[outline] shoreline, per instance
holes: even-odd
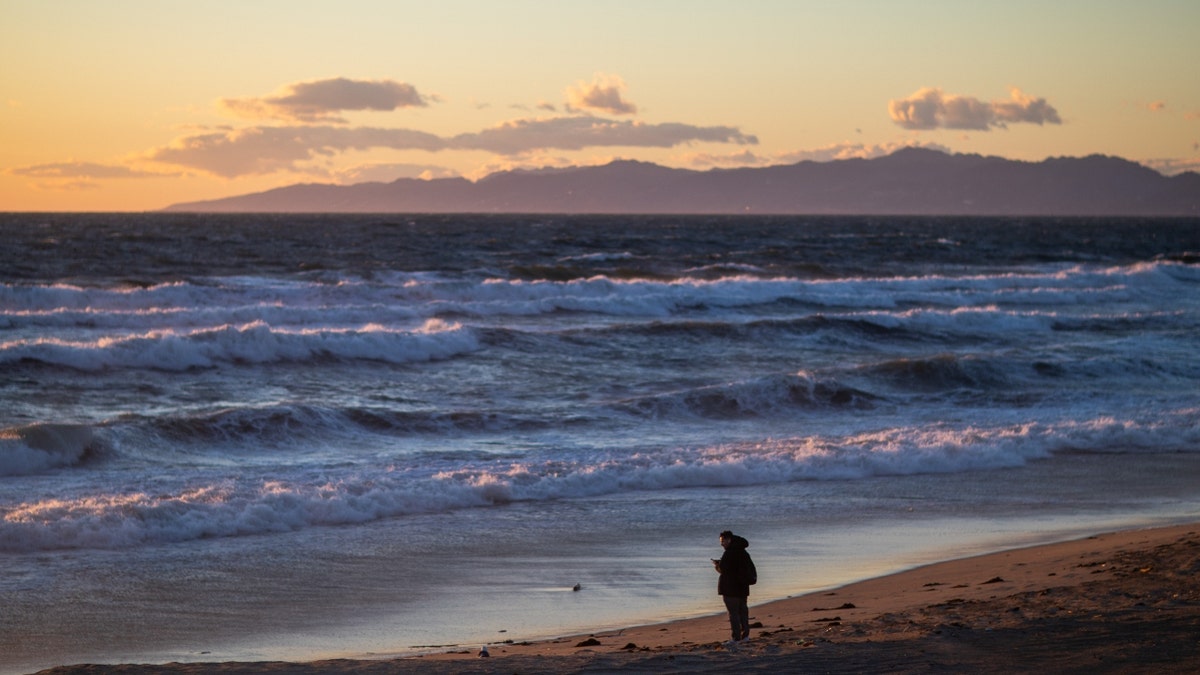
[[[545,673],[614,671],[765,672],[779,670],[926,672],[941,669],[981,672],[1009,672],[1016,668],[1071,672],[1183,672],[1200,669],[1200,523],[1119,531],[934,563],[824,591],[756,604],[751,597],[751,641],[726,647],[728,625],[718,596],[713,595],[713,615],[534,641],[489,642],[489,658],[478,657],[479,647],[394,656],[302,662],[239,662],[60,666],[39,672],[49,675],[88,673],[270,674],[333,673]]]

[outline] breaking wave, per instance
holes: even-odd
[[[33,551],[78,548],[120,548],[195,540],[292,531],[311,527],[345,525],[446,510],[500,506],[511,502],[568,499],[635,491],[698,487],[754,485],[814,480],[845,480],[881,476],[958,472],[1019,466],[1062,452],[1191,452],[1200,446],[1200,409],[1181,409],[1139,419],[1106,417],[1054,424],[1030,423],[988,426],[899,427],[838,437],[812,436],[751,443],[656,451],[604,452],[577,459],[531,455],[518,458],[439,459],[436,454],[376,469],[308,470],[266,478],[222,478],[174,486],[158,484],[116,493],[97,491],[72,497],[42,497],[0,508],[0,551]]]
[[[0,477],[41,473],[45,471],[78,465],[94,454],[99,446],[90,426],[84,425],[41,423],[0,429]]]
[[[414,330],[398,330],[372,324],[354,329],[279,329],[262,322],[189,331],[170,329],[118,336],[107,336],[92,340],[41,338],[0,343],[0,364],[29,361],[90,371],[118,368],[142,368],[175,371],[214,367],[224,364],[255,364],[295,361],[332,360],[366,360],[399,363],[445,359],[477,349],[479,344],[471,330],[435,319]]]

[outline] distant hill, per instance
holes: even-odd
[[[242,196],[171,205],[166,212],[203,212],[584,213],[936,215],[1090,215],[1200,216],[1200,174],[1189,172],[1171,178],[1125,159],[1096,155],[1080,158],[1054,158],[1035,163],[909,147],[884,157],[751,168],[698,171],[669,168],[637,161],[616,161],[603,166],[500,172],[474,182],[459,178],[428,180],[411,179],[350,185],[300,184]]]

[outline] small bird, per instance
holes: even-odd
[[[581,590],[581,584],[578,583],[573,586],[572,590],[576,592]]]
[[[480,658],[491,657],[485,644],[484,646],[482,646],[478,655]]]

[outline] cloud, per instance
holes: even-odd
[[[440,166],[404,163],[377,163],[366,164],[335,171],[331,173],[337,182],[343,184],[351,184],[367,182],[390,182],[403,178],[416,178],[425,180],[456,177],[460,175],[457,171]]]
[[[677,159],[690,166],[703,168],[708,167],[733,167],[764,166],[772,163],[768,157],[757,154],[748,149],[739,152],[723,154],[715,153],[694,153],[685,155]]]
[[[1200,158],[1169,158],[1167,159],[1157,159],[1143,160],[1140,163],[1166,176],[1172,176],[1190,171],[1200,173]]]
[[[70,192],[80,192],[92,190],[98,190],[102,187],[99,183],[89,179],[83,179],[79,180],[74,180],[51,182],[39,182],[35,183],[35,187],[42,190]]]
[[[98,181],[112,179],[135,179],[177,177],[181,174],[177,172],[155,172],[136,169],[125,165],[70,161],[65,162],[41,164],[4,169],[2,173],[33,179],[31,185],[37,189],[74,192],[99,189],[102,184]]]
[[[197,169],[228,178],[246,175],[300,170],[299,164],[319,156],[329,156],[349,150],[367,150],[373,148],[414,149],[433,151],[444,149],[447,144],[434,134],[405,129],[351,128],[324,126],[304,126],[300,127],[255,127],[227,132],[217,132],[183,137],[164,147],[152,150],[146,155],[149,160]]]
[[[677,123],[655,124],[609,120],[586,116],[511,121],[483,131],[446,138],[415,130],[362,127],[354,128],[331,126],[254,127],[232,131],[203,133],[175,139],[170,145],[150,150],[144,158],[154,161],[197,169],[228,178],[281,171],[309,171],[303,164],[319,157],[329,157],[345,151],[379,148],[436,152],[444,150],[481,150],[503,155],[513,155],[542,150],[579,150],[589,147],[668,147],[691,142],[756,144],[758,139],[731,127],[699,127]]]
[[[814,149],[793,151],[779,154],[777,159],[789,164],[805,161],[821,162],[852,159],[870,159],[890,155],[901,149],[915,147],[941,151],[948,153],[952,152],[949,147],[936,143],[928,143],[905,141],[903,142],[888,142],[876,144],[850,143],[838,143]]]
[[[135,169],[122,165],[113,165],[89,162],[59,162],[6,169],[7,174],[42,179],[116,179],[139,178],[156,178],[179,175],[175,173],[152,172]]]
[[[824,162],[851,159],[867,159],[889,155],[903,148],[910,147],[921,147],[950,153],[950,149],[940,144],[934,143],[906,142],[893,142],[877,144],[848,143],[833,144],[819,148],[779,153],[771,155],[758,155],[748,150],[724,155],[703,153],[688,156],[683,158],[686,163],[698,167],[722,167],[761,166],[793,164],[803,161]]]
[[[467,173],[465,177],[471,180],[478,180],[499,172],[518,171],[543,171],[549,169],[598,165],[603,165],[611,162],[615,158],[611,156],[592,155],[585,158],[572,158],[567,156],[550,153],[543,154],[537,153],[529,153],[518,157],[514,156],[494,157],[483,163]]]
[[[996,128],[1006,128],[1009,123],[1062,124],[1061,119],[1055,109],[1043,98],[1033,98],[1014,88],[1010,91],[1010,100],[987,102],[971,97],[946,94],[939,88],[922,88],[907,98],[891,100],[888,105],[889,113],[895,123],[906,129],[929,130],[941,128],[986,131]]]
[[[648,124],[643,122],[610,120],[589,116],[572,116],[537,119],[524,119],[511,121],[479,132],[458,135],[451,139],[451,145],[457,149],[483,150],[504,155],[512,155],[535,150],[579,150],[590,147],[670,147],[691,142],[735,143],[741,145],[758,143],[756,136],[743,134],[737,128],[724,126],[702,127],[679,123]]]
[[[420,94],[412,85],[391,80],[356,80],[345,78],[334,78],[287,85],[279,94],[258,98],[223,98],[218,101],[218,108],[236,116],[254,119],[278,119],[292,122],[315,123],[346,123],[338,113],[342,111],[391,111],[399,108],[428,106],[428,98]]]
[[[581,81],[566,89],[566,110],[574,112],[592,110],[617,115],[632,115],[637,113],[637,106],[624,100],[621,93],[625,88],[625,83],[619,76],[613,75],[597,74],[590,83]]]

